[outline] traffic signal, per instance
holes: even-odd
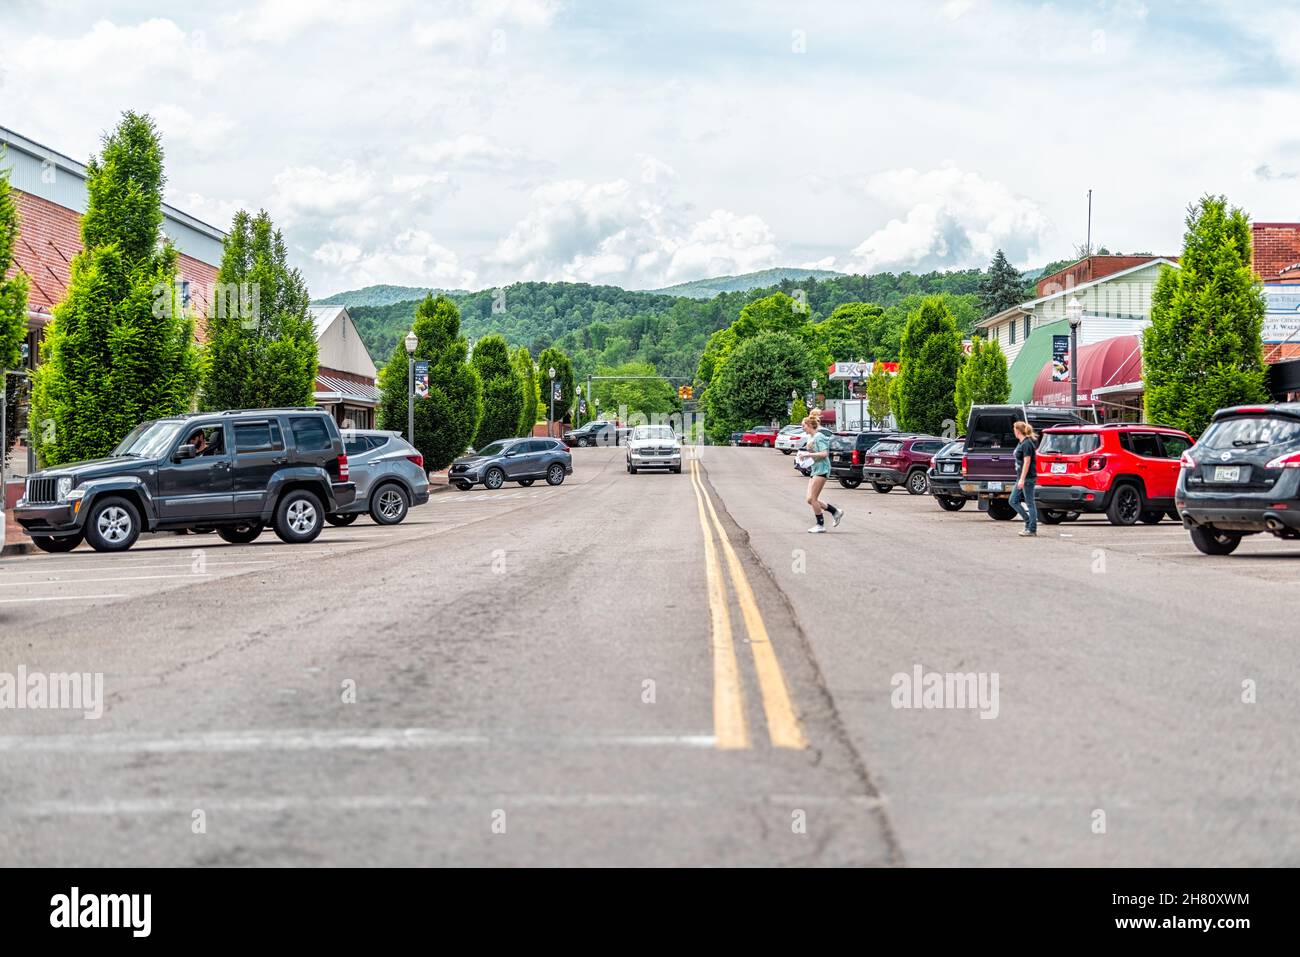
[[[678,390],[678,397],[682,400],[689,400],[693,399],[693,387],[689,385],[681,385]]]

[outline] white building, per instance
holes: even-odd
[[[318,347],[318,370],[315,395],[316,405],[330,409],[340,427],[373,428],[380,395],[376,385],[377,369],[345,306],[310,306]]]

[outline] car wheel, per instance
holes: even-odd
[[[517,484],[523,487],[531,487],[534,483],[535,480],[530,478],[531,479],[520,479]]]
[[[1111,524],[1118,526],[1132,526],[1137,522],[1143,510],[1141,494],[1137,487],[1131,484],[1126,483],[1118,486],[1114,491],[1106,511],[1107,517]]]
[[[1015,510],[1006,500],[998,499],[993,499],[989,501],[988,514],[991,519],[998,521],[1008,521],[1018,516]]]
[[[579,447],[588,447],[590,444],[590,440],[586,438],[581,438],[578,443]]]
[[[375,523],[381,525],[395,525],[401,523],[408,514],[409,500],[404,489],[391,482],[381,486],[373,496],[369,515]]]
[[[504,483],[505,477],[504,472],[499,468],[494,467],[488,470],[484,478],[484,484],[487,489],[492,490],[497,490],[501,488]]]
[[[1237,532],[1222,531],[1212,528],[1193,527],[1189,529],[1191,539],[1196,548],[1204,554],[1220,556],[1230,554],[1236,550],[1242,539],[1242,534]]]
[[[354,523],[360,513],[335,513],[326,515],[325,519],[331,526],[340,527],[345,527]]]
[[[629,464],[627,468],[628,473],[634,475],[638,474],[638,469],[635,467]]]
[[[470,491],[472,487],[472,483],[464,482],[457,482],[453,483],[458,490],[463,491]]]
[[[855,478],[840,478],[839,482],[843,488],[852,490],[858,488],[863,480]]]
[[[792,454],[792,450],[790,449],[783,449],[781,450],[783,454],[788,456],[788,455]]]
[[[283,542],[291,544],[304,544],[316,539],[324,525],[324,511],[319,498],[313,493],[305,489],[294,489],[282,496],[276,508],[274,526],[275,533]]]
[[[257,539],[263,531],[263,526],[260,522],[252,525],[221,528],[217,529],[218,536],[228,543],[235,544],[247,544]]]
[[[670,467],[670,471],[674,474],[682,474],[682,467],[680,466]]]
[[[127,550],[135,543],[140,531],[140,516],[134,505],[125,498],[113,496],[96,502],[92,507],[85,526],[85,536],[88,543],[97,551],[111,552]]]
[[[964,507],[967,501],[965,497],[949,496],[938,496],[937,499],[940,506],[947,511],[959,511]]]
[[[923,495],[928,493],[929,488],[928,479],[924,471],[916,469],[908,476],[906,488],[909,493],[913,495]]]
[[[1039,517],[1044,524],[1053,525],[1061,524],[1067,518],[1067,512],[1054,509],[1039,509]]]
[[[1156,510],[1146,510],[1141,513],[1140,518],[1142,523],[1150,525],[1158,524],[1164,516],[1163,512]]]
[[[35,535],[31,536],[32,543],[40,550],[50,553],[63,553],[70,552],[83,542],[83,535],[76,534],[68,536],[57,536]]]
[[[558,486],[562,484],[565,478],[565,469],[560,463],[553,463],[548,469],[546,475],[547,484],[553,486]]]
[[[1172,521],[1181,524],[1182,522],[1182,518],[1177,508],[1172,508],[1166,512],[1167,517]]]
[[[893,489],[893,484],[874,482],[871,484],[876,491],[881,494],[887,494]]]

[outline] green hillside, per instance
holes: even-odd
[[[741,292],[772,287],[786,280],[800,281],[808,279],[825,279],[845,275],[834,271],[813,269],[779,267],[737,276],[723,276],[683,283],[650,291],[661,294],[698,299],[708,299],[725,292]]]
[[[328,297],[312,300],[315,305],[342,305],[350,309],[357,306],[380,307],[395,303],[417,301],[424,298],[425,294],[444,292],[463,294],[461,290],[449,291],[427,288],[386,285],[374,285],[351,291],[345,291]]]

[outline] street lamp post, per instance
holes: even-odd
[[[1083,316],[1084,309],[1077,297],[1072,297],[1066,309],[1067,317],[1069,323],[1071,340],[1070,353],[1071,408],[1078,409],[1078,332]]]
[[[550,382],[550,399],[548,421],[548,437],[553,437],[554,405],[554,399],[555,393],[554,382],[557,372],[553,366],[548,369],[548,375]]]
[[[414,434],[414,354],[418,344],[418,338],[412,329],[404,338],[405,347],[408,354],[408,421],[407,440],[413,446],[415,445]]]
[[[858,364],[859,396],[859,429],[865,431],[865,367],[866,363],[865,359],[860,359]]]

